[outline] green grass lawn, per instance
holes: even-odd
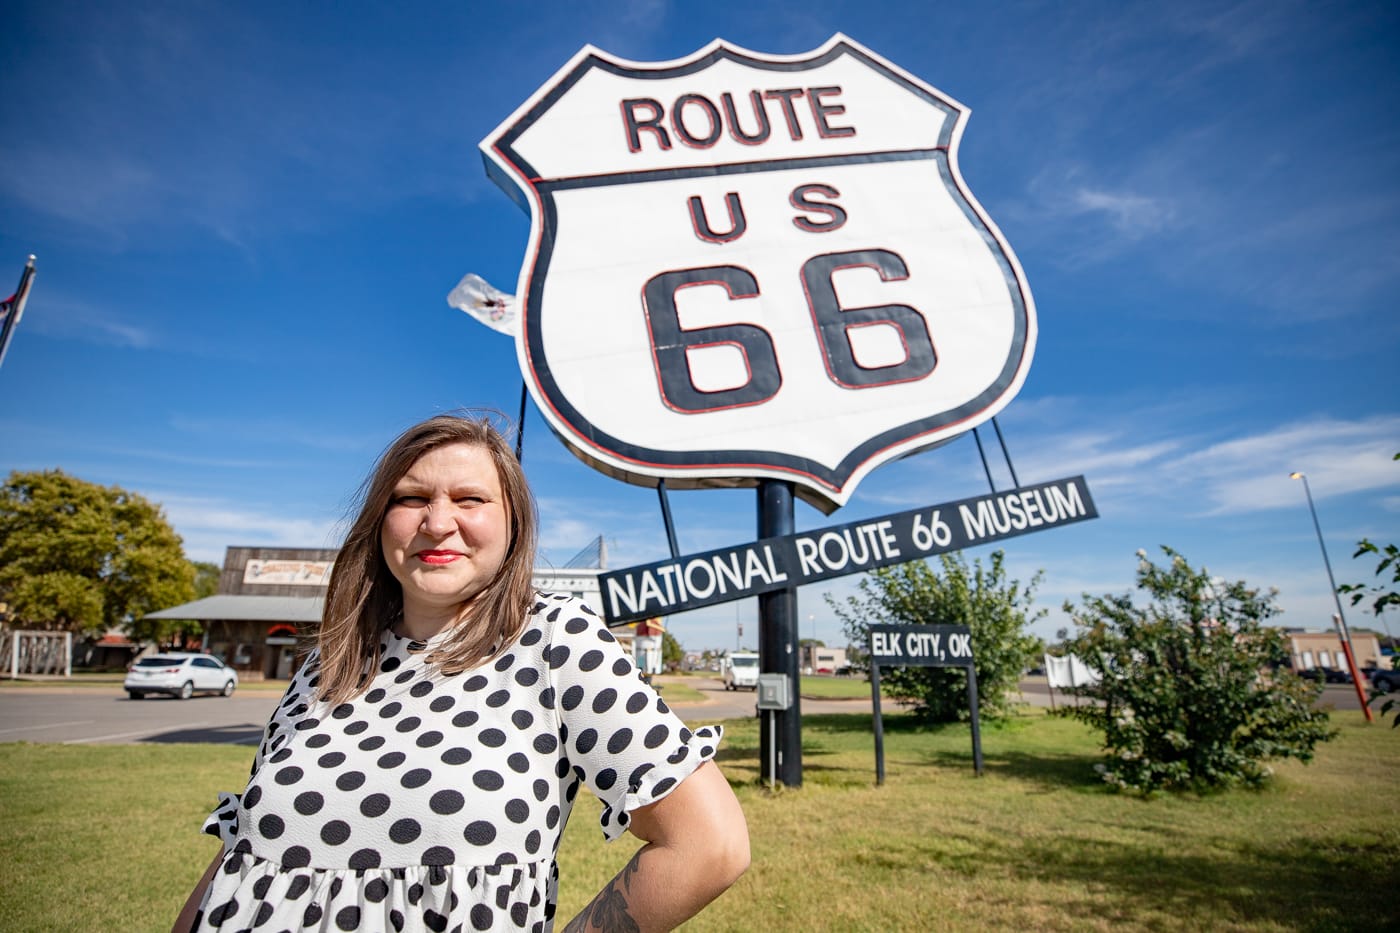
[[[799,689],[802,696],[826,699],[857,699],[871,700],[871,687],[869,681],[861,677],[802,676],[799,682]]]
[[[1376,930],[1394,928],[1400,879],[1400,730],[1362,724],[1358,714],[1333,716],[1342,733],[1309,765],[1281,764],[1274,785],[1265,791],[1143,799],[1115,794],[1095,778],[1096,738],[1081,725],[1034,711],[1006,726],[984,730],[985,775],[973,776],[967,727],[923,730],[904,715],[886,715],[887,784],[874,787],[869,714],[804,716],[804,788],[771,792],[758,782],[757,721],[731,720],[720,760],[749,817],[753,868],[735,887],[685,928],[692,931],[957,930]],[[77,746],[6,744],[0,755],[0,930],[165,930],[217,844],[197,829],[219,789],[241,788],[251,751],[219,746]],[[572,916],[630,856],[632,840],[601,846],[596,800],[582,799],[561,849],[561,915]]]

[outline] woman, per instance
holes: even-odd
[[[409,429],[387,449],[362,491],[363,504],[334,566],[318,641],[269,723],[242,799],[226,794],[204,828],[225,842],[176,921],[175,930],[468,930],[553,928],[558,875],[553,856],[581,783],[603,801],[601,824],[608,840],[627,830],[647,842],[567,930],[662,930],[683,922],[729,886],[748,867],[748,834],[739,804],[712,760],[722,729],[688,730],[645,684],[600,620],[579,599],[532,589],[537,519],[523,472],[502,436],[485,421],[441,415]]]

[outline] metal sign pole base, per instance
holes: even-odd
[[[761,759],[765,783],[776,781],[790,787],[800,787],[802,783],[801,718],[798,661],[798,632],[795,588],[787,588],[759,595],[760,670],[765,673],[786,674],[791,688],[791,705],[786,709],[773,711],[773,726],[761,731]],[[758,493],[758,535],[760,539],[792,534],[794,530],[794,504],[792,483],[766,480],[760,483]]]

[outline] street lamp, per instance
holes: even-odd
[[[1356,665],[1347,624],[1325,545],[1307,477],[1303,472],[1290,472],[1290,478],[1302,480],[1312,519],[1319,543],[1337,611],[1336,619],[1338,631],[1346,657],[1350,667],[1354,685],[1365,717],[1368,722],[1372,722],[1372,715],[1360,683],[1360,672]]]

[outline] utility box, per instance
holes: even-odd
[[[792,702],[789,677],[785,674],[779,673],[763,673],[758,675],[757,692],[757,708],[761,710],[785,710],[789,708]]]

